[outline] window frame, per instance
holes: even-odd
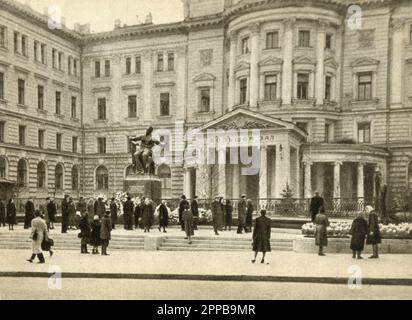
[[[21,105],[25,105],[25,79],[18,78],[18,104]]]
[[[63,137],[62,133],[58,133],[60,132],[56,133],[56,151],[57,151],[61,152],[62,150],[62,144],[63,140],[62,136]]]
[[[132,95],[128,95],[128,118],[137,118],[137,95],[133,94]],[[133,99],[134,97],[134,101],[132,101]],[[132,109],[133,107],[133,111]]]
[[[37,99],[38,97],[37,106],[38,110],[44,110],[44,86],[42,85],[38,85],[37,88]]]
[[[19,125],[19,145],[24,146],[26,145],[26,128],[28,128],[24,125]]]
[[[44,149],[44,141],[45,133],[45,129],[39,129],[38,132],[38,148],[40,149]]]
[[[239,81],[239,104],[246,104],[247,102],[248,83],[248,79],[246,77],[244,78],[240,78]]]
[[[278,75],[276,74],[267,74],[265,75],[264,76],[264,101],[276,101],[277,97]],[[276,81],[274,82],[270,82],[268,83],[267,79],[271,77],[274,77]],[[268,94],[268,87],[269,89],[269,97]],[[273,96],[274,94],[274,98]]]
[[[99,97],[97,100],[97,120],[107,120],[107,98],[105,97]],[[103,103],[104,101],[104,105]],[[102,111],[103,109],[103,113]]]
[[[4,143],[5,141],[5,137],[6,125],[6,121],[2,121],[4,120],[0,121],[0,143]]]
[[[372,134],[371,129],[372,127],[371,122],[358,122],[357,125],[357,135],[358,143],[361,144],[370,144],[372,139]]]
[[[161,92],[159,96],[160,110],[160,116],[170,116],[171,112],[170,107],[170,100],[171,96],[170,92]],[[165,107],[167,107],[167,114],[166,114],[163,112]],[[165,97],[167,96],[167,100],[162,99],[162,96]],[[162,104],[165,102],[167,102],[167,106]]]
[[[101,64],[99,60],[96,60],[94,64],[95,73],[94,74],[95,78],[100,78],[101,76]]]
[[[140,55],[136,55],[138,56],[135,56],[135,73],[137,74],[141,74],[142,63],[142,59]]]
[[[309,85],[310,77],[309,73],[297,73],[297,84],[296,82],[297,89],[296,96],[298,100],[308,100],[309,98]],[[300,75],[301,76],[303,76],[307,77],[307,81],[304,82],[299,80]]]
[[[265,42],[265,49],[269,49],[267,50],[279,48],[279,31],[277,30],[266,31]],[[269,41],[271,44],[272,45],[269,45]],[[269,40],[270,38],[270,41]]]
[[[56,115],[60,115],[62,114],[61,111],[62,111],[61,108],[62,96],[62,92],[58,90],[56,90],[55,93],[55,113]]]
[[[163,53],[158,53],[157,56],[157,72],[163,72],[164,70],[164,57]]]
[[[199,87],[199,112],[202,113],[206,113],[210,112],[211,108],[211,88],[209,87]],[[208,92],[208,97],[207,95],[206,100],[204,100],[203,92]],[[202,101],[207,101],[207,105],[205,106]]]
[[[106,137],[97,137],[97,153],[102,155],[107,153],[107,141]]]
[[[77,119],[77,96],[71,96],[71,118],[73,119]]]
[[[126,75],[130,75],[132,72],[132,64],[131,57],[126,57],[125,62],[125,73]]]
[[[250,42],[249,44],[250,39],[249,35],[245,36],[240,39],[240,44],[241,53],[242,55],[249,54],[250,52]]]
[[[170,71],[174,71],[175,69],[175,56],[174,52],[168,52],[167,55],[167,65],[168,69],[166,70]]]
[[[360,72],[358,73],[357,74],[357,101],[368,101],[373,99],[373,73],[371,72]],[[368,76],[370,77],[370,81],[365,82],[365,81],[361,82],[361,77],[366,77],[364,76]],[[369,95],[366,94],[369,87]],[[362,90],[362,94],[361,96],[361,92]]]
[[[45,163],[42,161],[40,161],[37,166],[37,188],[41,189],[45,189],[47,185],[47,179],[46,181],[47,175],[47,171]],[[40,172],[39,167],[43,169]]]
[[[298,47],[303,48],[310,48],[311,46],[311,30],[309,29],[299,29],[298,32]]]
[[[5,74],[4,72],[0,72],[0,100],[3,100],[4,99],[5,85]]]

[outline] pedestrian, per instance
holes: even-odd
[[[31,258],[26,261],[32,263],[37,254],[40,264],[45,263],[45,259],[42,250],[41,245],[44,239],[48,239],[48,234],[47,227],[45,221],[41,218],[41,214],[39,210],[35,210],[34,214],[35,218],[31,222],[31,226],[32,230],[30,238],[32,239],[32,253]]]
[[[265,263],[265,257],[266,253],[271,251],[270,241],[271,233],[271,219],[266,216],[266,211],[267,210],[263,209],[259,211],[261,216],[255,219],[255,226],[253,230],[253,234],[252,236],[253,240],[253,244],[254,258],[251,263],[255,263],[259,251],[263,253],[261,263]]]
[[[48,198],[47,196],[46,201],[43,205],[43,203],[40,204],[39,209],[40,212],[42,217],[45,220],[47,227],[48,232],[50,229],[50,221],[47,209],[47,206],[50,200],[49,196]]]
[[[76,224],[77,226],[76,219],[76,205],[73,198],[71,196],[69,199],[68,209],[69,217],[69,229],[72,230],[77,230]]]
[[[221,231],[223,227],[223,222],[224,220],[222,206],[220,202],[220,198],[219,197],[215,197],[213,202],[212,203],[211,208],[213,224],[215,235],[219,235],[218,231]]]
[[[13,198],[10,198],[6,208],[7,210],[7,220],[9,228],[9,230],[14,230],[14,225],[16,225],[17,224],[16,219],[16,207]]]
[[[4,228],[6,225],[6,209],[4,205],[2,200],[0,200],[0,227],[2,224]]]
[[[54,228],[55,219],[57,211],[57,208],[53,198],[48,198],[46,209],[48,214],[50,229],[53,230]]]
[[[134,210],[134,220],[135,228],[138,229],[139,227],[139,220],[140,222],[142,218],[144,205],[145,201],[145,197],[142,197],[140,200],[140,201],[136,206]]]
[[[62,215],[62,220],[61,233],[67,233],[67,232],[69,225],[69,196],[67,195],[65,195],[63,200],[62,201],[61,205]]]
[[[165,199],[164,199],[158,207],[159,219],[159,230],[160,232],[162,227],[163,229],[163,233],[166,233],[166,227],[168,227],[169,215],[170,210]]]
[[[80,230],[79,237],[81,240],[81,254],[89,254],[88,250],[87,249],[87,244],[89,243],[91,234],[91,228],[90,223],[88,219],[88,215],[86,211],[84,211],[81,216],[81,219],[79,223],[79,228]]]
[[[365,210],[368,214],[368,226],[366,242],[367,244],[372,245],[373,252],[372,256],[369,257],[369,259],[375,259],[379,258],[378,250],[378,246],[381,242],[381,235],[379,225],[379,221],[378,216],[376,212],[373,208],[372,206],[366,206]]]
[[[238,204],[238,226],[237,233],[242,235],[243,229],[246,233],[246,195],[242,195],[241,198],[241,199]]]
[[[246,225],[245,232],[248,233],[252,231],[253,215],[254,207],[253,209],[253,204],[251,199],[247,199],[246,204],[246,216],[245,223]]]
[[[116,201],[115,203],[115,198],[112,198],[110,204],[110,212],[112,227],[113,231],[115,229],[116,221],[117,223],[118,211],[118,207]]]
[[[231,231],[232,220],[232,216],[233,208],[231,203],[229,199],[226,199],[224,203],[225,222],[225,232],[228,228],[229,231]]]
[[[320,212],[316,215],[314,223],[316,224],[315,237],[315,243],[318,247],[319,245],[319,250],[318,255],[321,256],[326,256],[323,252],[323,248],[327,246],[328,242],[327,233],[327,228],[329,225],[329,221],[324,211],[323,207],[320,207]]]
[[[353,259],[357,258],[360,259],[364,259],[361,257],[361,253],[364,249],[364,246],[365,240],[367,233],[367,223],[365,219],[364,220],[364,216],[363,212],[359,212],[356,218],[353,220],[350,231],[351,236],[351,240],[350,249],[351,249],[353,253],[352,257]]]
[[[152,225],[154,212],[153,205],[150,199],[146,197],[145,202],[143,208],[142,219],[142,223],[144,228],[144,232],[150,232],[150,229]]]
[[[130,196],[128,196],[126,201],[123,205],[123,209],[124,229],[127,230],[133,230],[133,224],[132,219],[133,215],[134,205],[133,201],[132,201]]]
[[[310,203],[310,207],[311,221],[314,222],[315,220],[316,215],[318,214],[321,207],[324,207],[324,199],[321,197],[320,196],[318,191],[315,191],[314,196],[313,198],[312,196]]]
[[[100,237],[102,245],[102,255],[110,255],[108,254],[107,253],[107,248],[111,239],[111,220],[109,214],[109,212],[105,212],[105,213],[101,221]]]
[[[184,228],[186,236],[185,239],[188,239],[188,243],[192,245],[191,236],[195,235],[194,234],[193,225],[193,216],[192,212],[189,207],[190,206],[186,204],[184,208],[184,210],[182,214],[182,218],[184,222]]]
[[[93,218],[95,214],[94,211],[94,199],[92,198],[90,198],[87,204],[87,209],[89,220],[90,218],[92,223],[93,222]]]
[[[34,213],[35,209],[34,204],[32,198],[29,198],[25,205],[25,216],[24,225],[24,229],[26,229],[30,228],[31,225],[31,221],[34,217]]]
[[[193,228],[194,230],[198,230],[199,215],[198,202],[198,197],[199,196],[195,195],[193,200],[191,201],[190,206],[192,212],[193,218]]]
[[[104,216],[106,211],[105,204],[103,198],[104,198],[103,195],[99,195],[99,196],[95,203],[94,204],[94,214],[97,214],[100,218],[101,220],[103,216]]]
[[[93,246],[92,254],[99,254],[98,248],[101,244],[100,233],[101,227],[101,223],[98,215],[95,215],[93,219],[93,221],[91,225],[90,244],[91,245]]]
[[[186,206],[189,206],[189,202],[187,200],[185,195],[182,195],[181,198],[179,205],[178,214],[179,221],[181,226],[181,230],[184,231],[184,222],[182,216],[184,209],[185,211]]]

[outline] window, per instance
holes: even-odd
[[[21,188],[27,186],[27,165],[25,160],[24,159],[20,159],[17,166],[17,186]]]
[[[372,73],[368,72],[369,73],[360,73],[358,76],[358,100],[362,101],[365,100],[371,100],[372,98]]]
[[[246,38],[241,39],[241,54],[245,54],[249,53],[249,37],[244,37]]]
[[[1,157],[0,158],[0,178],[4,179],[8,178],[6,176],[6,159]]]
[[[23,56],[27,56],[27,36],[23,35],[21,37],[21,53]]]
[[[410,26],[409,35],[409,43],[412,44],[412,25]]]
[[[39,43],[36,41],[34,41],[34,45],[33,49],[34,53],[34,59],[35,61],[39,61],[38,56],[38,47]]]
[[[174,53],[168,53],[168,71],[173,71],[174,69]]]
[[[170,114],[170,94],[168,93],[161,93],[160,96],[160,115],[163,116],[169,116]]]
[[[158,54],[157,59],[157,70],[158,72],[162,72],[163,70],[163,53],[159,53],[161,54]]]
[[[326,34],[325,39],[325,48],[328,49],[332,49],[332,40],[333,38],[332,34]]]
[[[57,164],[55,168],[55,187],[58,191],[59,190],[63,189],[63,168],[61,164]]]
[[[56,69],[57,68],[56,61],[57,50],[53,48],[52,51],[52,67]]]
[[[309,78],[309,74],[298,74],[297,79],[297,98],[303,100],[308,99],[308,94]]]
[[[106,98],[98,98],[98,120],[106,120]]]
[[[245,78],[240,80],[240,104],[245,104],[247,101],[247,79]]]
[[[41,149],[45,148],[44,147],[44,133],[45,133],[44,129],[39,129],[38,132],[38,147]]]
[[[109,77],[110,75],[110,60],[105,60],[105,77]]]
[[[103,166],[99,166],[96,170],[96,186],[98,190],[107,190],[108,188],[108,170]]]
[[[40,85],[39,84],[37,88],[38,102],[38,109],[43,110],[44,108],[44,87]]]
[[[62,114],[61,113],[61,93],[60,91],[56,91],[55,94],[55,113],[58,115]]]
[[[6,47],[7,39],[7,28],[4,26],[0,26],[0,47],[4,48]]]
[[[298,40],[299,38],[298,46],[301,47],[310,47],[310,31],[306,30],[300,30]]]
[[[276,31],[272,32],[267,32],[266,35],[266,49],[268,49],[277,48],[279,45],[279,33]]]
[[[14,42],[14,51],[15,53],[19,53],[19,49],[18,44],[19,33],[15,31],[14,34],[13,40]]]
[[[72,58],[70,55],[68,58],[68,74],[71,75],[72,73]]]
[[[159,166],[158,171],[158,176],[161,180],[162,194],[163,198],[170,198],[172,197],[171,180],[171,172],[170,167],[165,164],[163,164]]]
[[[19,127],[19,144],[21,145],[25,145],[26,131],[26,127],[21,125]]]
[[[77,137],[72,137],[72,153],[77,153],[78,139]]]
[[[137,116],[137,96],[135,95],[132,95],[128,96],[128,117],[131,118],[136,118]]]
[[[72,173],[71,177],[72,183],[72,190],[78,190],[79,186],[79,171],[77,166],[73,166],[72,169]]]
[[[136,56],[135,59],[135,73],[140,74],[141,72],[141,56]]]
[[[327,143],[329,143],[331,140],[331,128],[332,128],[331,124],[327,123],[325,125],[325,138],[324,142]]]
[[[325,99],[326,101],[330,101],[331,99],[331,84],[332,80],[331,76],[326,76],[325,79]]]
[[[126,74],[131,74],[131,59],[132,58],[128,57],[126,59]]]
[[[78,60],[76,59],[74,59],[73,67],[74,75],[77,76],[78,74],[77,70]]]
[[[370,127],[370,123],[359,123],[358,126],[358,142],[361,143],[370,143],[371,141]]]
[[[43,162],[39,162],[37,168],[37,187],[40,188],[45,188],[46,186],[46,167],[44,162],[42,161]]]
[[[209,112],[210,110],[210,88],[200,88],[200,112]]]
[[[62,135],[61,133],[57,133],[56,136],[56,149],[57,151],[61,151],[62,149]]]
[[[0,121],[0,143],[3,143],[5,140],[5,123],[4,121]]]
[[[106,152],[106,138],[104,137],[98,137],[97,140],[98,153],[101,154],[105,154]]]
[[[58,55],[58,69],[61,70],[62,70],[63,57],[63,53],[61,52],[59,52]]]
[[[18,79],[18,104],[23,105],[25,104],[25,80],[21,79]]]
[[[265,76],[265,84],[264,99],[267,101],[272,101],[276,100],[277,86],[277,76],[275,75],[269,75]]]
[[[4,99],[4,73],[1,73],[0,71],[0,99]]]
[[[77,117],[77,97],[73,96],[71,98],[71,117],[72,119],[76,119]]]
[[[98,78],[100,77],[100,61],[95,61],[95,77]]]
[[[45,44],[41,44],[40,51],[41,62],[42,64],[46,64],[46,46]]]

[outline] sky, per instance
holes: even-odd
[[[117,18],[121,20],[121,24],[134,25],[144,21],[147,14],[151,11],[154,24],[174,22],[183,20],[183,5],[181,0],[16,0],[22,3],[29,2],[33,9],[42,13],[44,8],[53,5],[57,5],[61,8],[62,14],[66,19],[66,26],[72,29],[75,22],[82,24],[89,23],[92,31],[97,32],[113,30],[114,26],[114,22]]]

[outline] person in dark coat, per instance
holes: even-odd
[[[365,238],[367,233],[367,223],[365,219],[364,220],[363,212],[359,212],[358,216],[353,220],[350,231],[351,236],[351,242],[350,247],[353,253],[352,259],[353,258],[354,260],[357,256],[358,259],[362,259],[361,254],[361,253],[364,249]]]
[[[144,228],[144,232],[150,232],[150,229],[152,225],[153,221],[154,210],[153,205],[150,199],[146,198],[145,201],[143,208],[142,219],[142,223]]]
[[[110,213],[112,225],[112,229],[115,229],[115,225],[117,220],[118,214],[118,207],[115,201],[115,198],[112,198],[110,204]]]
[[[82,197],[81,196],[77,204],[77,210],[79,211],[81,215],[86,212],[87,212],[87,204],[84,198]]]
[[[260,212],[261,216],[255,219],[255,226],[253,230],[253,236],[252,234],[253,242],[253,250],[255,253],[252,263],[255,263],[259,251],[263,253],[261,263],[265,263],[265,257],[266,253],[271,251],[270,241],[271,233],[271,219],[266,216],[266,210],[262,209]]]
[[[95,203],[94,206],[94,212],[95,216],[96,214],[101,218],[105,215],[106,209],[104,201],[102,196],[99,196],[99,197]]]
[[[215,234],[215,235],[219,235],[218,231],[222,230],[224,222],[224,219],[222,207],[219,197],[215,197],[215,198],[211,205],[211,209],[213,222],[213,226]]]
[[[85,210],[82,214],[82,215],[81,219],[79,223],[80,234],[79,234],[81,241],[81,254],[89,254],[88,250],[87,249],[87,244],[89,243],[91,234],[91,228],[87,213]]]
[[[69,199],[68,209],[69,215],[69,229],[73,230],[71,229],[77,230],[76,215],[76,205],[74,200],[71,196]]]
[[[160,232],[162,227],[163,228],[163,232],[166,233],[166,227],[168,227],[169,213],[169,209],[165,200],[163,200],[158,209],[159,213],[159,230]]]
[[[93,222],[94,216],[95,215],[94,210],[94,202],[95,202],[93,198],[90,198],[87,204],[87,208],[89,220],[90,219],[92,220],[89,222]]]
[[[246,195],[242,195],[241,198],[241,199],[238,204],[238,226],[237,233],[242,235],[243,229],[246,233]]]
[[[379,219],[377,214],[375,210],[370,206],[366,206],[365,210],[368,214],[368,226],[366,243],[372,245],[373,251],[373,255],[369,257],[371,259],[375,259],[379,258],[378,249],[378,244],[381,243],[381,235],[379,225]]]
[[[179,205],[178,213],[179,221],[181,226],[181,230],[184,231],[184,222],[182,217],[183,211],[184,211],[186,206],[189,206],[189,202],[187,200],[185,195],[182,195],[181,198]]]
[[[16,225],[16,207],[13,198],[10,198],[6,208],[7,210],[7,220],[9,228],[9,230],[14,230],[14,225]]]
[[[253,204],[251,199],[247,199],[246,206],[246,220],[245,220],[247,233],[252,231],[253,215],[254,207],[253,209]]]
[[[4,205],[2,200],[0,200],[0,227],[2,224],[4,228],[6,225],[6,209]]]
[[[91,225],[90,244],[91,245],[93,246],[92,254],[99,254],[98,248],[101,244],[100,233],[101,227],[101,223],[98,215],[95,215],[93,219],[93,221]]]
[[[329,225],[329,221],[323,209],[321,208],[319,213],[316,215],[314,223],[316,224],[315,237],[315,243],[318,247],[319,245],[319,250],[318,255],[321,256],[326,256],[323,252],[323,248],[327,246],[328,242],[327,233],[327,228]]]
[[[139,219],[141,219],[143,215],[143,210],[145,203],[145,197],[143,197],[140,199],[140,203],[137,204],[134,211],[134,216],[135,228],[138,229],[139,227]]]
[[[69,225],[69,196],[67,195],[65,195],[64,200],[63,198],[61,206],[62,214],[62,220],[61,233],[67,233],[67,232]]]
[[[184,210],[182,214],[182,218],[184,222],[184,227],[186,236],[185,239],[188,239],[188,243],[192,245],[191,236],[194,235],[193,224],[193,216],[192,212],[189,207],[189,205],[185,205],[185,206]]]
[[[192,212],[193,218],[193,229],[196,230],[198,229],[199,214],[198,203],[198,197],[199,196],[195,195],[193,200],[191,202],[190,207]]]
[[[108,254],[107,253],[107,248],[111,239],[111,229],[112,231],[111,224],[111,220],[109,214],[109,212],[105,212],[105,214],[102,219],[101,222],[100,237],[102,245],[102,255],[110,255]]]
[[[55,219],[57,213],[57,209],[54,199],[48,198],[46,208],[49,220],[50,229],[54,229],[54,225]]]
[[[310,207],[311,221],[314,222],[316,216],[319,212],[320,208],[324,206],[324,199],[321,197],[320,197],[318,192],[316,190],[314,197],[312,197],[310,203]]]
[[[224,203],[225,222],[225,232],[228,228],[229,231],[231,231],[232,220],[232,216],[233,208],[231,203],[229,199],[226,199]]]
[[[34,204],[32,199],[31,198],[26,202],[25,207],[25,216],[24,225],[24,229],[29,229],[31,226],[31,220],[34,219],[34,215],[35,209]]]
[[[124,229],[127,230],[133,230],[133,226],[132,219],[133,215],[134,205],[133,200],[132,202],[130,195],[128,198],[127,196],[127,201],[123,204],[123,208],[124,216],[123,214],[124,224]]]

